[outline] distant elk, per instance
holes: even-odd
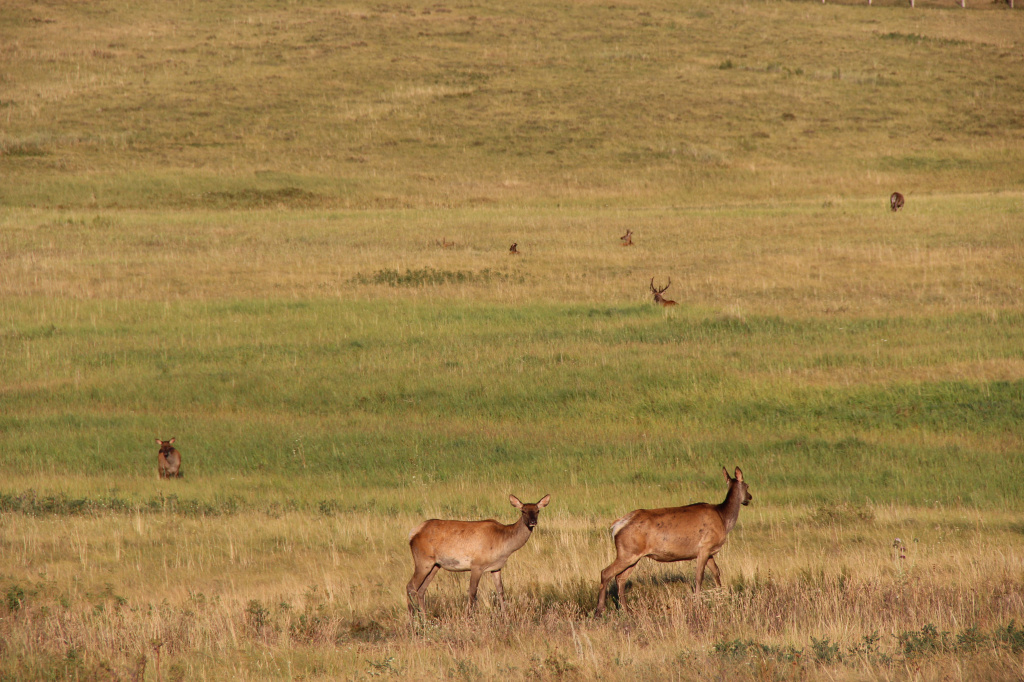
[[[904,206],[905,202],[905,198],[901,193],[897,192],[893,192],[890,197],[890,205],[891,211],[896,212],[900,210]]]
[[[450,249],[455,247],[455,241],[449,241],[445,238],[442,238],[442,240],[436,242],[437,245],[443,249]]]
[[[424,522],[410,532],[409,541],[414,563],[414,572],[407,586],[407,597],[410,616],[414,617],[417,604],[421,611],[425,611],[424,597],[430,583],[440,568],[454,572],[470,571],[469,598],[466,613],[471,613],[475,604],[478,584],[483,572],[491,573],[501,608],[505,607],[502,582],[500,573],[511,554],[526,544],[538,522],[539,511],[549,503],[551,495],[546,495],[536,504],[522,503],[515,495],[509,495],[510,504],[521,511],[521,516],[516,523],[505,525],[495,520],[461,521],[432,519]]]
[[[509,249],[510,256],[511,255],[519,255],[520,253],[517,247],[517,243],[512,243]]]
[[[752,498],[738,466],[732,479],[726,469],[722,470],[729,487],[725,500],[720,504],[698,503],[680,507],[634,510],[610,526],[616,549],[616,559],[601,574],[601,583],[595,617],[604,613],[607,591],[612,578],[616,581],[620,607],[625,609],[624,591],[628,577],[642,558],[647,557],[659,562],[697,560],[694,593],[699,595],[706,565],[710,570],[717,586],[721,587],[720,571],[713,557],[725,543],[728,534],[736,523],[741,505],[748,505]]]
[[[654,295],[654,301],[664,307],[669,307],[677,305],[676,301],[664,298],[662,294],[668,289],[671,284],[671,279],[669,278],[668,284],[664,287],[659,289],[655,287],[653,277],[652,278],[650,285],[651,290]]]
[[[621,246],[626,247],[633,246],[632,235],[633,234],[632,230],[627,229],[626,234],[619,238],[622,242]]]
[[[170,440],[164,441],[157,437],[156,442],[160,447],[158,454],[158,468],[160,479],[179,478],[183,476],[181,469],[181,453],[171,445],[177,440],[173,436]]]

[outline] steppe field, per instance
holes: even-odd
[[[1024,8],[987,0],[848,1],[776,0],[454,1],[3,0],[0,4],[0,680],[147,680],[1024,680]],[[724,587],[694,594],[695,564],[642,562],[626,588],[627,612],[613,589],[607,614],[594,618],[600,572],[615,557],[609,526],[630,510],[723,500],[723,469],[741,468],[753,496],[718,556]],[[404,591],[413,569],[407,534],[425,518],[517,520],[509,494],[531,503],[552,494],[531,539],[504,568],[505,611],[485,577],[475,613],[466,616],[468,574],[441,572],[428,591],[426,612],[410,620]],[[155,439],[176,438],[185,477],[160,480]],[[653,303],[651,280],[671,299],[671,309]],[[888,210],[892,191],[906,196],[901,212]]]

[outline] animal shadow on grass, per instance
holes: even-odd
[[[631,592],[638,587],[667,587],[672,586],[673,591],[679,590],[678,597],[692,596],[694,577],[686,573],[674,573],[642,576],[629,579],[626,583],[625,590]],[[620,597],[617,584],[613,582],[609,587],[608,595],[614,599],[617,608],[621,610]],[[702,595],[704,589],[715,589],[714,578],[706,574],[702,586]]]

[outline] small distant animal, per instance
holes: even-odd
[[[890,197],[890,205],[891,211],[896,212],[900,210],[904,206],[905,202],[905,198],[902,194],[898,192],[893,192]]]
[[[620,246],[627,247],[633,245],[632,236],[633,233],[632,230],[627,229],[626,233],[619,239],[623,242]]]
[[[595,617],[604,613],[607,590],[613,578],[617,582],[619,605],[625,610],[624,591],[627,579],[642,558],[647,557],[659,562],[672,562],[697,559],[695,593],[700,593],[705,567],[710,569],[717,586],[721,587],[720,571],[713,556],[724,546],[728,534],[737,521],[740,507],[749,504],[752,498],[740,468],[735,469],[734,479],[723,466],[723,473],[728,484],[726,499],[720,504],[698,503],[680,507],[635,510],[614,522],[611,530],[616,549],[616,559],[601,574],[601,583]]]
[[[440,568],[454,572],[470,571],[469,598],[466,613],[470,613],[475,605],[478,583],[484,572],[491,574],[502,610],[505,606],[500,572],[511,554],[526,544],[538,522],[539,511],[548,505],[551,495],[545,495],[538,503],[523,503],[514,495],[509,495],[510,504],[521,511],[519,521],[507,526],[495,520],[463,521],[430,519],[409,532],[409,541],[414,563],[414,572],[407,586],[407,599],[410,616],[414,617],[417,604],[421,611],[425,610],[424,596],[430,583]]]
[[[510,247],[509,252],[512,255],[519,255],[520,253],[517,247],[517,243],[513,243]]]
[[[181,469],[181,453],[171,445],[177,440],[173,437],[169,440],[165,441],[157,438],[156,442],[160,447],[158,454],[158,471],[161,479],[178,478],[183,476]]]
[[[445,238],[441,238],[443,239],[435,243],[443,249],[450,249],[455,247],[455,241],[449,241]]]
[[[664,307],[669,307],[677,305],[676,301],[664,298],[662,295],[672,283],[670,277],[668,283],[665,287],[659,289],[655,287],[652,276],[652,278],[650,286],[651,290],[654,295],[654,301]]]

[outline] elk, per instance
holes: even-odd
[[[902,208],[905,203],[905,199],[903,195],[898,192],[894,192],[890,197],[890,205],[891,211],[896,212]]]
[[[720,571],[713,557],[725,543],[729,532],[736,523],[741,505],[747,505],[752,499],[740,469],[735,468],[735,478],[730,477],[728,471],[723,467],[723,473],[729,486],[725,500],[720,504],[698,503],[680,507],[635,510],[614,522],[611,530],[616,549],[616,559],[601,572],[601,583],[595,615],[600,616],[604,612],[607,591],[612,578],[617,582],[619,605],[625,610],[624,590],[628,577],[642,558],[647,557],[659,562],[672,562],[697,559],[694,593],[699,594],[706,565],[710,570],[717,586],[721,587]]]
[[[517,247],[517,243],[512,243],[509,250],[510,255],[519,255],[520,253]]]
[[[173,437],[166,441],[156,438],[156,442],[160,447],[158,454],[158,471],[161,479],[175,478],[179,478],[183,476],[181,469],[181,453],[171,445],[177,440]]]
[[[633,232],[628,228],[626,232],[620,239],[623,243],[620,245],[624,247],[633,246],[632,236]]]
[[[416,604],[425,612],[424,596],[430,583],[440,568],[454,572],[470,571],[469,598],[466,613],[471,613],[475,604],[478,584],[483,573],[490,571],[502,610],[505,606],[501,576],[500,572],[511,554],[525,545],[537,524],[540,509],[546,507],[550,500],[550,495],[546,495],[536,504],[523,503],[514,495],[509,495],[511,505],[521,511],[521,517],[514,524],[506,525],[492,519],[480,521],[460,521],[432,519],[424,522],[410,532],[409,541],[414,563],[414,572],[407,586],[408,609],[411,617],[415,617]]]
[[[652,276],[650,286],[651,290],[654,295],[654,301],[664,307],[669,307],[677,305],[676,301],[664,298],[662,295],[671,284],[671,278],[665,287],[659,289],[655,288],[653,278]]]

